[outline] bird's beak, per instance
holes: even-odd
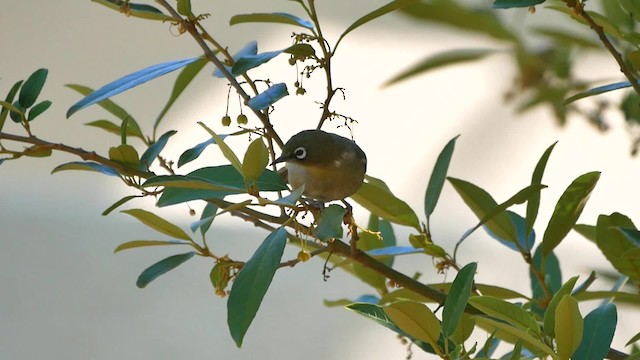
[[[285,162],[288,159],[282,155],[281,156],[275,159],[270,165],[273,165],[279,163]]]

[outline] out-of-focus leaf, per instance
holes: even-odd
[[[123,121],[127,121],[127,132],[131,131],[134,136],[138,137],[143,140],[145,139],[136,120],[125,110],[113,101],[109,99],[105,99],[97,103],[97,104],[110,113],[119,119]],[[65,86],[83,95],[87,96],[90,94],[94,93],[94,90],[88,87],[82,85],[74,84],[67,84]],[[116,134],[120,133],[119,129]],[[116,128],[120,129],[120,125]]]
[[[142,247],[156,246],[177,245],[189,245],[189,243],[187,242],[175,240],[166,241],[154,240],[136,240],[127,242],[118,245],[114,251],[116,253],[123,250]]]
[[[48,100],[45,100],[33,106],[29,111],[27,117],[27,121],[32,121],[37,117],[46,111],[51,106],[52,102]]]
[[[145,196],[141,195],[129,195],[131,196],[126,196],[122,198],[113,204],[103,211],[101,215],[104,216],[108,215],[110,213],[117,208],[127,202],[135,198],[140,198]]]
[[[391,304],[383,309],[394,324],[412,337],[430,344],[434,348],[439,348],[438,341],[440,337],[441,328],[439,320],[429,308],[423,304],[411,301],[400,301]]]
[[[197,189],[204,190],[209,190],[222,191],[230,193],[245,193],[245,188],[237,188],[206,179],[189,176],[177,175],[162,175],[148,178],[142,185],[143,188],[150,187],[155,187],[162,186],[167,188]]]
[[[633,336],[625,345],[626,346],[628,346],[640,340],[640,331],[639,333]]]
[[[334,46],[334,51],[345,36],[352,31],[361,26],[375,19],[393,11],[408,5],[416,2],[418,0],[395,0],[363,16],[357,20],[346,29],[343,32],[339,37]]]
[[[231,148],[224,142],[222,138],[202,122],[197,123],[206,130],[215,140],[215,142],[218,146],[227,160],[229,160],[231,164],[238,172],[238,173],[243,174],[242,165],[240,161]]]
[[[238,274],[233,284],[227,303],[227,319],[231,335],[237,346],[241,347],[245,335],[258,310],[279,265],[287,239],[287,231],[281,226],[267,237],[253,255],[244,265]]]
[[[69,170],[82,170],[98,172],[111,176],[119,176],[119,173],[114,169],[105,165],[100,164],[92,162],[70,162],[58,166],[52,170],[52,174],[60,171]]]
[[[121,211],[121,212],[132,216],[149,227],[159,232],[174,238],[188,241],[192,240],[190,236],[177,226],[171,223],[155,214],[142,209],[130,209]]]
[[[177,133],[177,131],[171,130],[159,137],[157,141],[147,148],[140,158],[140,163],[144,170],[148,170],[151,165],[154,161],[160,154],[166,145],[170,137]]]
[[[194,233],[198,229],[200,229],[202,236],[207,232],[216,216],[217,210],[218,210],[218,206],[212,203],[208,203],[203,210],[200,220],[191,224],[190,228]]]
[[[552,294],[562,287],[562,276],[559,261],[553,252],[543,258],[542,251],[542,247],[538,246],[534,252],[533,263],[534,268],[539,272],[544,268],[545,277],[544,281]],[[541,284],[537,276],[530,269],[529,273],[533,297],[535,299],[542,300],[546,298],[546,295],[543,289],[543,284]],[[533,311],[540,315],[544,315],[544,309],[537,306],[534,301],[532,308]],[[542,267],[542,262],[544,259],[544,267]]]
[[[187,16],[187,17],[192,15],[191,10],[191,5],[190,0],[177,0],[177,5],[176,9],[180,15]]]
[[[533,27],[529,29],[534,33],[547,38],[556,42],[557,43],[574,46],[579,46],[583,48],[590,49],[600,49],[601,44],[586,37],[568,32],[567,31],[555,28],[539,27]]]
[[[170,109],[177,99],[208,62],[207,58],[200,58],[200,59],[184,67],[179,74],[176,79],[170,95],[169,99],[156,119],[153,126],[154,133],[167,112]]]
[[[168,73],[184,67],[199,60],[199,57],[172,61],[148,67],[125,76],[110,83],[93,92],[69,108],[66,116],[69,117],[79,110],[137,86]]]
[[[4,102],[0,102],[0,106],[2,106],[0,113],[0,132],[4,125],[7,116],[9,112],[13,106],[11,105],[23,82],[22,80],[17,82],[13,85],[5,98]]]
[[[538,214],[540,203],[540,192],[538,192],[533,194],[527,201],[526,216],[526,234],[529,234],[532,230]],[[552,151],[557,143],[557,141],[547,148],[537,163],[531,178],[531,184],[533,185],[542,183],[542,179],[547,163]]]
[[[257,41],[251,41],[237,52],[237,53],[232,56],[233,61],[245,56],[256,55],[257,53]],[[220,69],[216,68],[213,73],[213,76],[219,78],[225,78],[225,76]],[[225,66],[225,70],[230,73],[231,71],[231,66]]]
[[[125,0],[90,0],[110,8],[117,11],[125,13],[125,15],[144,19],[164,21],[170,21],[175,20],[170,16],[166,15],[156,8],[152,6],[145,4],[128,3],[126,9],[122,7],[125,5]]]
[[[31,107],[35,102],[40,94],[46,80],[48,74],[48,70],[44,68],[41,68],[32,73],[23,84],[20,90],[18,101],[20,105],[23,109],[27,109]]]
[[[453,333],[457,326],[467,305],[473,281],[477,267],[477,263],[473,262],[466,265],[459,271],[451,286],[444,304],[442,318],[442,333],[445,338],[450,336]]]
[[[558,305],[561,301],[566,295],[570,295],[578,279],[578,275],[570,279],[564,284],[560,288],[554,295],[549,304],[544,315],[543,323],[544,327],[545,333],[552,336],[555,332],[557,319],[556,318],[556,309]]]
[[[315,49],[310,45],[305,43],[300,43],[292,45],[288,48],[284,49],[283,52],[299,57],[311,57],[316,54],[315,53]]]
[[[351,196],[351,198],[366,209],[377,216],[387,220],[393,223],[412,227],[421,232],[420,224],[416,214],[405,202],[399,199],[386,189],[382,187],[377,186],[370,182],[365,182],[356,193]]]
[[[256,22],[263,23],[278,23],[298,26],[310,29],[314,29],[313,23],[290,14],[279,12],[274,13],[264,13],[242,14],[236,15],[231,18],[229,22],[230,25],[234,25],[244,23],[252,23]]]
[[[547,255],[551,253],[555,247],[559,245],[576,223],[586,204],[600,176],[600,172],[589,172],[580,176],[573,181],[561,196],[556,205],[542,240],[543,254]]]
[[[555,310],[555,332],[557,352],[561,360],[569,360],[577,349],[582,339],[583,331],[583,320],[580,313],[577,300],[569,295],[564,295],[558,304]]]
[[[455,146],[455,142],[459,136],[459,134],[449,141],[440,153],[437,159],[431,174],[425,196],[425,213],[428,219],[431,215],[435,208],[441,193],[446,177],[448,169],[453,153]]]
[[[278,83],[270,87],[266,90],[259,94],[251,98],[247,103],[248,106],[254,110],[258,111],[263,110],[269,107],[282,98],[289,95],[287,88],[285,83]]]
[[[158,277],[172,270],[183,263],[192,258],[196,254],[194,251],[185,253],[171,256],[160,261],[152,265],[143,271],[139,276],[137,280],[136,284],[139,288],[143,288]]]
[[[409,68],[400,72],[385,82],[382,86],[386,87],[416,76],[435,69],[439,69],[443,67],[461,63],[479,60],[496,52],[496,50],[490,49],[458,49],[440,53],[435,55],[428,56]]]
[[[424,253],[423,249],[406,246],[394,246],[392,247],[386,247],[374,249],[367,251],[367,254],[373,257],[392,257],[402,255]]]
[[[501,299],[529,299],[528,297],[515,291],[508,289],[496,286],[484,284],[476,284],[476,286],[481,293],[486,296],[490,296]],[[406,299],[428,303],[432,303],[435,301],[419,295],[407,289],[397,289],[383,295],[380,300],[380,304],[390,303],[400,299]],[[448,293],[452,283],[437,283],[435,284],[428,284],[428,286],[436,290]]]
[[[242,162],[242,172],[246,180],[253,182],[255,180],[262,174],[269,163],[269,152],[261,137],[257,137],[248,147]]]
[[[325,242],[333,238],[341,238],[343,234],[342,224],[344,215],[347,210],[340,205],[334,204],[324,208],[321,212],[320,219],[315,230],[315,234],[317,238]]]
[[[590,312],[584,319],[584,334],[579,346],[573,355],[574,359],[595,360],[604,359],[608,352],[616,329],[617,321],[617,312],[614,304],[609,303],[599,307]]]
[[[503,9],[523,7],[529,7],[537,5],[542,3],[547,0],[494,0],[492,7],[496,9]]]
[[[596,95],[615,90],[631,87],[631,83],[627,81],[620,82],[601,86],[584,91],[576,94],[568,98],[564,101],[564,105],[567,105],[580,99]]]
[[[634,19],[640,19],[640,5],[637,1],[633,0],[619,0],[620,5],[628,12],[633,16],[630,16]]]

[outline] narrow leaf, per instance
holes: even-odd
[[[388,315],[392,322],[402,330],[414,338],[428,343],[434,348],[439,348],[438,342],[441,329],[439,321],[431,310],[423,304],[411,301],[398,301],[384,308],[385,313]]]
[[[431,174],[425,196],[425,213],[428,219],[431,215],[435,208],[441,193],[455,146],[455,142],[459,136],[459,134],[449,141],[440,153],[437,159]]]
[[[584,91],[576,94],[566,99],[563,104],[565,106],[580,99],[592,96],[597,95],[611,91],[625,88],[633,86],[629,81],[620,82],[601,86]]]
[[[514,344],[518,340],[522,340],[525,347],[536,354],[545,354],[555,360],[559,358],[552,349],[532,334],[526,331],[497,320],[485,317],[475,315],[471,317],[476,320],[477,325],[484,329],[489,333],[495,334],[498,338],[512,341]]]
[[[48,69],[41,68],[32,73],[23,84],[21,88],[18,101],[21,107],[24,109],[30,108],[35,102],[40,94],[46,80],[48,73]]]
[[[613,337],[616,329],[617,321],[617,313],[615,304],[610,303],[599,307],[590,312],[584,319],[584,335],[579,346],[573,355],[574,359],[589,360],[600,360],[605,358],[610,348]]]
[[[28,121],[32,121],[37,117],[46,111],[51,106],[52,102],[48,100],[45,100],[35,105],[30,109],[28,113],[27,118]]]
[[[116,253],[123,250],[136,248],[143,247],[155,246],[178,245],[189,245],[189,243],[187,242],[175,240],[171,241],[149,240],[135,240],[127,242],[118,245],[114,251]]]
[[[66,116],[69,117],[79,110],[108,98],[168,73],[184,67],[200,59],[199,57],[167,62],[160,64],[151,66],[125,76],[106,85],[95,91],[69,108]]]
[[[564,295],[558,304],[555,310],[555,333],[558,357],[562,360],[569,360],[577,349],[582,339],[583,331],[583,320],[580,313],[577,300],[569,295]]]
[[[122,212],[130,215],[149,227],[159,232],[174,238],[190,241],[191,239],[182,229],[153,213],[140,209],[130,209],[121,211]]]
[[[110,167],[100,164],[92,162],[70,162],[58,166],[52,170],[52,174],[60,171],[69,170],[81,170],[99,172],[111,176],[119,176],[119,173],[114,169]]]
[[[205,149],[210,145],[216,143],[214,138],[211,138],[183,152],[180,156],[178,162],[178,168],[198,158]],[[223,139],[227,135],[218,135]]]
[[[492,7],[495,9],[506,9],[510,8],[529,7],[537,5],[542,3],[547,0],[494,0]]]
[[[563,240],[576,223],[586,204],[600,176],[600,172],[590,172],[580,176],[573,181],[561,196],[556,205],[553,213],[544,234],[542,243],[543,253],[545,256],[551,253],[556,246]]]
[[[548,306],[544,315],[543,323],[544,327],[545,333],[552,336],[555,332],[556,326],[556,309],[558,305],[565,295],[570,295],[578,279],[578,275],[570,279],[556,292]]]
[[[232,56],[232,58],[234,61],[242,57],[252,55],[257,55],[257,41],[251,41],[237,52],[237,53]],[[216,68],[213,73],[213,76],[219,78],[224,78],[226,77],[220,69]],[[227,72],[231,73],[231,66],[225,66],[224,67]]]
[[[228,24],[233,25],[244,23],[253,23],[257,22],[262,23],[278,23],[298,26],[310,29],[314,28],[313,24],[309,21],[286,13],[277,12],[275,13],[264,13],[242,14],[233,16]]]
[[[231,165],[239,172],[237,173],[243,174],[242,165],[240,161],[233,151],[222,139],[222,137],[217,134],[203,123],[198,121],[198,124],[206,130],[215,140],[215,142],[219,147],[225,157],[229,160]]]
[[[128,16],[150,20],[169,21],[174,21],[173,17],[166,15],[156,8],[150,5],[127,2],[127,11],[124,13]],[[123,12],[124,0],[90,0],[100,4],[119,12]]]
[[[4,125],[7,116],[10,110],[14,110],[11,105],[23,82],[22,80],[17,82],[13,85],[5,98],[4,102],[0,102],[2,108],[0,112],[0,132]]]
[[[141,273],[138,278],[136,284],[139,288],[143,288],[158,277],[172,270],[183,263],[192,258],[196,253],[192,251],[182,254],[174,255],[164,259],[152,265]]]
[[[541,330],[536,319],[531,313],[519,306],[497,298],[484,295],[486,296],[474,296],[469,299],[469,303],[485,314],[492,317],[506,322],[525,331],[530,331],[538,336],[541,334]]]
[[[526,234],[530,234],[538,214],[540,203],[540,194],[539,192],[532,195],[527,202],[526,215]],[[547,148],[539,160],[532,175],[531,184],[533,185],[542,183],[542,179],[547,163],[552,151],[557,143],[557,141]]]
[[[131,196],[126,196],[122,198],[113,204],[103,211],[101,215],[104,216],[108,215],[110,213],[117,208],[127,202],[135,198],[140,198],[145,196],[141,195],[129,195]]]
[[[442,320],[442,333],[445,338],[453,334],[461,318],[469,298],[473,281],[477,267],[477,263],[473,262],[466,265],[459,271],[455,278],[447,295],[443,309]]]
[[[266,90],[250,99],[246,104],[252,109],[258,111],[266,109],[285,96],[289,95],[287,88],[285,83],[278,83],[270,87]]]
[[[250,259],[246,262],[233,283],[227,303],[228,324],[231,335],[237,346],[241,347],[245,335],[256,314],[277,269],[285,247],[287,236],[286,230],[280,227],[269,235],[263,242]]]
[[[231,74],[235,76],[241,75],[249,70],[257,67],[269,61],[277,56],[283,52],[283,50],[278,50],[276,51],[266,52],[253,55],[247,55],[237,59],[231,69]]]
[[[377,216],[387,220],[393,223],[412,227],[421,232],[420,223],[414,211],[403,201],[394,196],[386,187],[377,186],[370,182],[365,182],[356,193],[351,196],[352,199],[369,211]]]
[[[151,165],[160,154],[166,145],[170,137],[176,134],[178,131],[171,130],[159,137],[157,141],[150,146],[145,151],[140,157],[140,163],[144,170],[148,170]]]

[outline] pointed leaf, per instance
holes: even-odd
[[[611,91],[625,88],[633,86],[629,81],[620,82],[601,86],[584,91],[576,94],[566,99],[563,103],[565,106],[580,99],[592,96],[597,95]]]
[[[458,324],[467,305],[473,283],[473,279],[477,268],[477,263],[473,262],[466,265],[459,271],[455,278],[447,295],[443,309],[442,320],[442,333],[445,338],[453,334]]]
[[[287,232],[284,228],[280,227],[268,236],[250,259],[246,262],[233,283],[227,304],[228,323],[231,335],[237,346],[241,347],[245,335],[259,308],[263,298],[277,270],[286,244]]]
[[[548,306],[544,315],[543,323],[544,327],[545,333],[553,337],[556,326],[556,309],[561,300],[567,295],[571,294],[572,291],[578,279],[578,276],[575,276],[570,279],[556,292]]]
[[[233,25],[244,23],[252,23],[256,22],[263,23],[277,23],[293,25],[303,27],[309,29],[313,29],[314,27],[310,21],[300,18],[290,14],[279,12],[274,13],[264,13],[242,14],[233,16],[228,24]]]
[[[69,170],[78,170],[93,171],[102,173],[111,176],[119,176],[119,173],[114,169],[110,167],[100,164],[92,162],[70,162],[58,166],[52,170],[52,174],[60,171]]]
[[[48,100],[45,100],[33,106],[29,111],[27,117],[27,121],[32,121],[37,117],[46,111],[51,106],[52,102]]]
[[[114,251],[116,253],[123,250],[136,248],[143,247],[155,246],[178,245],[189,245],[189,243],[187,242],[175,240],[168,241],[152,240],[135,240],[127,242],[118,245]]]
[[[244,156],[242,166],[242,172],[246,180],[253,181],[259,177],[264,171],[269,162],[269,152],[261,137],[259,137],[250,144]]]
[[[640,332],[639,332],[630,339],[625,345],[626,346],[628,346],[640,340]]]
[[[540,194],[539,192],[532,195],[527,202],[526,217],[526,234],[530,234],[538,214],[540,203]],[[531,184],[533,185],[542,183],[542,178],[549,158],[557,142],[556,142],[547,148],[537,163],[532,175]]]
[[[225,157],[229,160],[231,165],[239,172],[237,173],[243,174],[242,169],[242,165],[240,161],[233,151],[222,139],[222,137],[217,134],[203,123],[198,121],[198,124],[202,127],[215,139],[215,143],[217,144]]]
[[[411,301],[401,301],[391,304],[383,309],[395,325],[414,338],[428,343],[434,348],[438,348],[438,341],[440,337],[440,330],[441,332],[440,322],[429,308],[423,304]]]
[[[44,68],[41,68],[32,73],[23,84],[21,88],[18,101],[20,105],[23,109],[27,109],[31,107],[35,102],[40,94],[46,80],[48,74],[48,70]]]
[[[122,131],[122,127],[112,122],[107,120],[102,119],[86,123],[85,125],[94,127],[102,129],[112,134],[121,135]],[[135,125],[128,121],[127,122],[126,135],[129,136],[139,137],[138,130],[135,129]]]
[[[116,147],[111,147],[109,150],[109,158],[113,161],[132,168],[139,168],[140,162],[139,156],[135,148],[130,145],[123,144]]]
[[[577,300],[569,295],[564,295],[558,304],[555,310],[555,333],[558,357],[562,360],[569,360],[577,349],[581,341],[583,333],[583,320],[580,313]]]
[[[289,95],[287,88],[285,83],[279,83],[273,85],[263,92],[251,98],[246,104],[252,109],[258,111],[266,109],[285,96]]]
[[[433,70],[442,68],[447,66],[484,59],[482,58],[495,53],[498,51],[491,49],[456,49],[429,56],[423,59],[409,68],[402,71],[383,83],[382,87],[387,87],[424,73]]]
[[[447,143],[439,155],[432,171],[429,181],[425,196],[425,213],[428,219],[431,215],[435,208],[441,193],[455,146],[455,142],[460,135],[457,135]]]
[[[164,14],[158,9],[152,6],[145,4],[139,4],[127,2],[128,7],[125,15],[134,17],[152,20],[167,21],[175,21],[172,17]],[[108,7],[118,12],[122,12],[123,8],[124,0],[92,0],[92,1]]]
[[[143,288],[158,277],[172,270],[183,263],[192,258],[196,253],[192,251],[187,253],[175,255],[171,256],[160,261],[152,265],[141,273],[138,278],[136,284],[139,288]]]
[[[541,330],[536,319],[531,313],[519,306],[503,300],[494,297],[483,295],[485,296],[474,296],[469,299],[469,303],[488,316],[504,321],[514,326],[526,331],[530,331],[535,335],[540,336]]]
[[[599,215],[596,230],[596,243],[598,247],[615,269],[631,278],[636,283],[640,283],[640,259],[631,258],[622,256],[628,251],[640,247],[640,236],[637,232],[634,225],[628,217],[618,213],[614,213],[609,216],[603,215]]]
[[[556,360],[559,358],[552,349],[532,334],[526,331],[497,320],[485,317],[475,315],[471,317],[476,320],[476,324],[485,330],[489,333],[494,334],[500,339],[514,343],[521,339],[525,347],[536,354],[545,354]]]
[[[367,254],[373,257],[393,257],[401,255],[414,254],[423,253],[424,251],[423,249],[406,246],[392,246],[390,247],[386,247],[374,249],[367,251]]]
[[[179,158],[178,163],[178,168],[198,158],[205,149],[210,145],[216,143],[214,138],[211,138],[183,152]],[[223,140],[226,135],[220,135]]]
[[[344,215],[347,210],[340,205],[334,204],[324,208],[321,212],[320,219],[315,230],[315,234],[317,238],[325,242],[334,238],[340,239],[343,234],[342,224]]]
[[[145,196],[141,195],[129,195],[131,196],[126,196],[122,198],[113,204],[103,211],[101,215],[104,216],[108,215],[110,213],[117,208],[127,202],[135,198],[140,198]]]
[[[586,204],[600,176],[600,172],[590,172],[580,176],[573,181],[561,196],[556,205],[553,213],[544,234],[542,243],[543,253],[545,256],[551,253],[556,246],[563,240],[576,223]]]
[[[252,55],[257,55],[257,41],[251,41],[237,52],[237,53],[232,56],[232,58],[234,61],[242,57]],[[225,76],[220,69],[216,68],[213,73],[213,76],[219,78],[225,78]],[[231,66],[225,66],[225,70],[230,73],[231,71]]]
[[[356,193],[351,196],[354,201],[377,216],[387,220],[393,223],[412,227],[421,232],[420,224],[416,214],[406,203],[393,195],[386,186],[378,186],[370,181],[364,183]]]
[[[231,73],[234,77],[242,74],[267,62],[274,58],[283,52],[283,50],[278,50],[276,51],[266,52],[253,55],[248,55],[238,58],[235,62],[231,69]]]
[[[157,141],[147,148],[140,158],[140,163],[144,170],[148,170],[150,166],[160,154],[166,145],[170,137],[176,134],[178,131],[171,130],[159,137]]]
[[[200,58],[200,59],[184,67],[179,74],[176,79],[170,95],[169,99],[154,122],[153,129],[157,129],[160,123],[168,111],[170,109],[177,99],[208,62],[207,58]]]
[[[120,211],[130,215],[149,227],[159,232],[174,238],[190,241],[191,237],[185,233],[182,229],[155,214],[142,209],[131,209]]]
[[[167,62],[151,66],[125,76],[106,85],[95,91],[69,108],[66,116],[69,117],[79,110],[137,86],[168,73],[184,67],[200,59],[199,57]]]
[[[495,9],[506,9],[510,8],[529,7],[537,5],[542,3],[547,0],[494,0],[492,7]]]
[[[617,321],[617,312],[614,304],[610,303],[599,307],[590,312],[584,319],[584,335],[579,346],[573,355],[574,359],[589,360],[598,360],[606,358],[608,352],[616,329]]]
[[[22,80],[17,82],[13,85],[5,98],[4,102],[0,102],[0,106],[2,106],[0,113],[0,132],[4,125],[7,116],[9,112],[13,106],[11,104],[14,100],[15,96],[18,92],[23,82]]]

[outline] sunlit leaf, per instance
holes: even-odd
[[[500,321],[485,317],[475,315],[471,317],[476,320],[476,324],[488,332],[488,333],[493,334],[500,339],[514,343],[521,339],[525,347],[536,354],[546,354],[555,360],[559,359],[553,350],[531,333]]]
[[[506,322],[525,331],[531,331],[537,335],[541,335],[541,330],[536,319],[531,313],[519,306],[498,298],[484,295],[485,296],[474,296],[469,299],[469,303],[485,314],[492,317]]]
[[[238,173],[243,174],[242,169],[242,165],[240,161],[231,148],[223,141],[222,137],[217,134],[211,129],[202,122],[197,123],[202,127],[211,135],[215,142],[218,146],[225,157],[238,172]]]
[[[109,150],[109,159],[113,161],[132,168],[139,168],[140,162],[138,153],[136,149],[130,145],[123,144],[116,147],[111,147]]]
[[[114,210],[125,203],[135,198],[140,198],[145,196],[142,195],[130,195],[122,198],[113,204],[103,211],[101,215],[105,216],[112,212]]]
[[[119,176],[119,173],[114,169],[105,165],[100,164],[92,162],[70,162],[58,166],[52,170],[52,174],[60,171],[69,170],[81,170],[98,172],[102,173],[106,175],[115,176]]]
[[[265,52],[253,55],[247,55],[237,59],[231,69],[231,74],[235,76],[241,75],[249,70],[257,67],[269,61],[277,56],[283,52],[283,50],[276,50],[278,51]]]
[[[139,288],[143,288],[158,277],[172,270],[183,263],[192,258],[196,253],[192,251],[187,253],[175,255],[171,256],[160,261],[154,264],[148,268],[143,271],[139,276],[137,280],[136,284]]]
[[[116,253],[123,250],[136,248],[143,247],[155,246],[178,245],[189,245],[189,243],[187,242],[175,240],[168,241],[152,240],[135,240],[127,242],[118,245],[114,251]]]
[[[96,90],[69,108],[66,116],[69,117],[79,110],[137,86],[168,73],[184,67],[200,59],[199,57],[167,62],[151,66],[125,76],[110,83]]]
[[[459,136],[459,134],[449,141],[440,153],[437,159],[431,174],[425,196],[425,213],[428,218],[433,213],[441,193],[455,146],[455,142]]]
[[[430,344],[434,348],[439,348],[438,341],[441,329],[439,321],[431,310],[423,304],[411,301],[400,301],[391,304],[383,309],[394,324],[412,337]]]
[[[561,360],[569,360],[577,349],[582,339],[583,331],[583,320],[580,313],[577,300],[569,295],[564,295],[558,304],[555,310],[555,332],[557,352]]]
[[[266,90],[259,94],[251,98],[247,103],[250,108],[257,111],[263,110],[269,107],[282,98],[289,95],[287,88],[285,83],[278,83],[270,87]]]
[[[397,224],[409,226],[421,232],[420,224],[416,214],[405,202],[399,199],[386,189],[382,187],[377,186],[370,182],[365,182],[356,193],[350,196],[354,201],[377,216]]]
[[[442,318],[442,333],[444,337],[450,336],[456,328],[467,305],[473,281],[477,267],[477,263],[473,262],[466,265],[459,271],[451,286],[444,304]]]
[[[237,52],[237,53],[232,56],[233,61],[245,56],[256,55],[257,53],[257,41],[251,41]],[[213,76],[219,78],[225,78],[225,76],[220,69],[216,68],[213,73]],[[225,70],[230,73],[231,71],[231,66],[225,66]]]
[[[424,251],[423,249],[406,246],[394,246],[390,247],[384,247],[371,250],[367,251],[367,254],[373,257],[392,257],[402,255],[423,253]]]
[[[120,211],[132,216],[149,227],[159,232],[174,238],[188,241],[192,240],[190,236],[177,226],[151,212],[141,209],[131,209]]]
[[[299,26],[309,29],[313,29],[313,24],[309,21],[290,14],[279,12],[274,13],[264,13],[242,14],[236,15],[231,18],[229,22],[230,25],[234,25],[244,23],[252,23],[256,22],[261,23],[278,23]]]
[[[557,319],[556,318],[556,309],[558,305],[566,295],[570,295],[578,279],[578,276],[575,276],[570,279],[564,284],[560,288],[554,295],[549,304],[544,315],[543,323],[544,327],[545,333],[552,336],[555,332]]]
[[[249,181],[253,181],[259,177],[264,171],[269,162],[269,152],[261,136],[252,141],[247,149],[242,164],[242,172],[245,178]]]
[[[237,346],[241,347],[245,335],[258,310],[279,265],[287,239],[287,232],[284,228],[280,227],[269,235],[263,242],[250,259],[246,262],[233,283],[227,303],[227,319],[231,335]]]

